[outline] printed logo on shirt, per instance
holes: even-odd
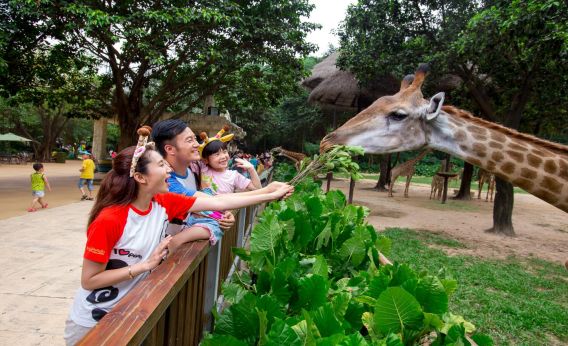
[[[87,247],[86,250],[94,254],[99,255],[105,255],[105,250],[103,249],[99,249],[91,247]]]
[[[120,256],[124,256],[136,258],[140,258],[141,260],[142,256],[141,255],[133,253],[131,251],[124,249],[113,249],[114,253],[120,255]]]
[[[117,298],[119,293],[119,289],[113,286],[109,286],[103,288],[97,289],[91,292],[86,299],[89,302],[93,304],[108,302]]]

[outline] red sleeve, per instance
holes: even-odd
[[[109,259],[112,250],[122,235],[126,223],[127,213],[127,209],[125,214],[119,210],[112,210],[104,209],[89,226],[87,232],[87,240],[84,254],[84,258],[99,263],[107,263]]]
[[[195,197],[174,193],[166,193],[164,194],[160,194],[155,196],[156,201],[165,208],[168,215],[168,219],[170,222],[174,219],[182,219],[182,220],[186,218],[189,210],[193,205],[196,199]]]

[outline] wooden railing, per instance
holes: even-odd
[[[227,280],[238,265],[238,259],[232,254],[231,247],[242,247],[246,238],[251,231],[259,206],[251,206],[234,212],[236,221],[232,229],[226,231],[222,239],[215,246],[210,247],[208,241],[194,242],[182,245],[180,249],[155,269],[118,303],[77,345],[197,345],[201,339],[204,331],[211,331],[213,326],[212,310],[219,297],[221,284]],[[271,178],[271,169],[260,175],[264,186]]]

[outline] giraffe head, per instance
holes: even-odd
[[[324,138],[320,145],[320,151],[325,151],[335,144],[362,146],[366,152],[378,154],[419,149],[427,145],[427,140],[425,124],[434,121],[441,110],[444,99],[444,93],[438,93],[429,100],[424,99],[421,91],[421,87],[428,71],[428,65],[421,64],[414,75],[408,75],[402,80],[399,92],[391,96],[384,96],[375,101],[371,106],[361,112]]]
[[[282,149],[284,149],[280,146],[273,148],[270,150],[271,155],[273,156],[280,155],[282,153]]]

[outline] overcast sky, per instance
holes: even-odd
[[[318,45],[319,49],[314,55],[319,56],[326,52],[330,43],[337,47],[339,46],[338,36],[332,34],[331,31],[337,28],[339,23],[344,19],[348,5],[356,2],[356,0],[310,0],[309,2],[316,5],[309,18],[309,22],[319,23],[322,27],[322,29],[312,32],[307,36],[307,40]]]

